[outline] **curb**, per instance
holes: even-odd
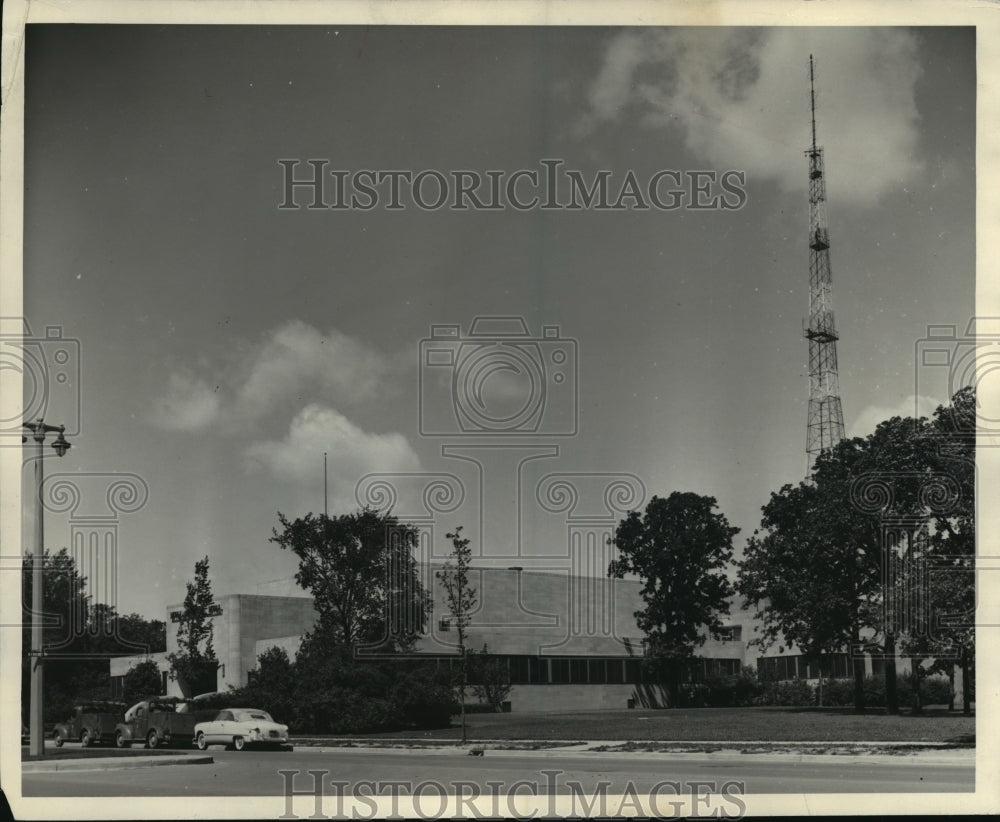
[[[505,748],[503,740],[475,740],[465,744],[421,746],[415,744],[411,747],[383,745],[359,744],[294,745],[296,753],[331,753],[352,751],[367,754],[397,754],[401,752],[418,753],[422,756],[469,754],[480,751],[490,756],[511,757],[526,757],[567,756],[587,759],[603,757],[645,757],[661,759],[689,758],[723,758],[727,759],[768,758],[784,761],[815,761],[820,758],[883,761],[887,758],[901,755],[908,758],[963,761],[975,756],[975,746],[946,743],[897,742],[893,743],[768,743],[766,750],[745,750],[754,743],[738,742],[722,742],[700,743],[676,742],[676,750],[594,750],[594,747],[624,745],[623,741],[602,741],[580,742],[570,746],[530,748]],[[811,747],[818,750],[802,750]]]
[[[172,756],[103,757],[99,759],[66,759],[59,761],[35,761],[22,763],[21,767],[22,773],[42,773],[68,771],[112,770],[170,765],[182,765],[213,764],[215,759],[211,756],[195,755]]]

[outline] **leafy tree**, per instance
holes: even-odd
[[[44,723],[59,721],[69,715],[76,700],[83,698],[102,698],[107,696],[110,683],[106,659],[89,656],[87,615],[91,601],[85,591],[86,579],[79,571],[73,558],[64,547],[57,552],[44,551],[42,562],[42,594],[43,646],[46,653],[43,671],[43,699]],[[33,592],[33,554],[24,554],[22,565],[22,707],[25,720],[30,703],[32,598]]]
[[[154,696],[161,695],[162,678],[157,664],[148,659],[134,666],[125,674],[123,684],[124,695],[127,700],[136,701],[147,695]]]
[[[363,651],[393,652],[409,650],[425,627],[431,602],[421,582],[413,553],[418,537],[417,528],[401,522],[394,516],[367,508],[355,513],[331,517],[309,514],[293,521],[278,513],[282,531],[275,529],[271,540],[283,549],[292,551],[299,559],[298,584],[313,595],[319,618],[315,627],[304,639],[305,657],[335,652],[344,657]]]
[[[177,630],[177,643],[180,651],[166,655],[171,664],[171,677],[177,681],[185,695],[189,696],[204,691],[215,690],[218,664],[213,647],[214,628],[212,621],[214,603],[209,576],[209,561],[207,556],[195,563],[194,581],[186,583],[187,592],[179,618]]]
[[[660,664],[673,704],[676,704],[680,673],[697,648],[705,642],[706,632],[721,629],[720,615],[728,614],[733,588],[724,572],[733,555],[732,538],[739,532],[717,509],[716,498],[674,491],[668,498],[652,497],[643,514],[633,510],[619,523],[612,541],[621,555],[610,563],[608,574],[619,579],[628,574],[638,574],[642,583],[641,595],[644,605],[635,615],[638,627],[646,634],[649,654]]]
[[[922,454],[932,475],[939,483],[939,493],[927,515],[927,525],[920,532],[913,565],[924,574],[915,583],[924,586],[931,608],[916,609],[914,630],[902,638],[902,649],[915,658],[914,671],[918,683],[913,689],[915,711],[921,710],[919,679],[926,674],[945,673],[953,683],[956,662],[963,672],[963,713],[971,714],[971,688],[974,677],[975,649],[974,611],[976,600],[974,567],[975,559],[975,438],[977,419],[975,387],[966,387],[957,392],[949,405],[937,407],[931,422],[919,431]]]
[[[748,605],[756,607],[755,617],[761,622],[761,638],[754,640],[766,649],[777,643],[793,643],[811,657],[861,645],[863,630],[871,624],[871,602],[878,590],[878,529],[871,517],[862,517],[842,500],[832,499],[814,484],[802,483],[797,486],[786,485],[762,508],[764,536],[756,532],[748,541],[738,572],[738,591]],[[864,711],[864,666],[855,665],[855,710]],[[858,539],[852,525],[861,529],[865,539]]]
[[[86,578],[79,572],[75,561],[64,548],[53,554],[46,550],[43,561],[43,641],[46,652],[43,681],[44,721],[62,720],[80,699],[103,699],[110,696],[109,658],[141,652],[152,653],[165,650],[165,630],[163,621],[148,620],[137,614],[119,615],[114,607],[105,603],[94,603],[86,592]],[[26,554],[22,564],[23,620],[22,645],[22,695],[25,712],[29,706],[31,636],[32,554]]]
[[[458,526],[455,531],[446,535],[452,542],[453,548],[451,556],[454,560],[449,559],[436,574],[445,591],[447,605],[456,625],[458,651],[460,656],[459,689],[462,735],[462,742],[466,742],[465,697],[468,680],[468,665],[466,643],[466,630],[470,620],[470,616],[476,604],[476,589],[469,586],[468,575],[471,558],[470,540],[461,536],[462,526]]]
[[[293,716],[298,683],[294,664],[290,660],[286,651],[282,647],[274,646],[258,656],[258,666],[253,670],[248,672],[248,685],[243,689],[248,703],[267,709],[275,717],[287,722]]]
[[[512,687],[509,666],[505,660],[489,653],[485,644],[480,652],[470,651],[471,673],[474,692],[479,700],[490,705],[499,713],[502,709],[502,705],[509,695]]]
[[[762,644],[767,646],[783,638],[811,654],[869,646],[882,652],[885,660],[886,707],[890,713],[898,712],[895,661],[898,650],[914,655],[914,671],[920,677],[922,659],[941,653],[941,643],[930,642],[929,620],[943,605],[954,614],[968,611],[974,595],[970,575],[952,574],[928,583],[921,581],[935,555],[949,555],[954,570],[963,571],[962,555],[972,558],[974,531],[974,466],[968,417],[975,398],[968,390],[957,395],[951,408],[939,408],[934,421],[894,417],[879,424],[871,436],[844,440],[818,457],[810,480],[796,487],[785,485],[762,510],[764,535],[754,532],[740,565],[738,589],[763,622]],[[911,590],[922,584],[936,607],[896,614],[898,595]],[[854,665],[855,709],[864,710],[864,674],[862,665]],[[964,648],[972,631],[958,628],[951,636]],[[883,583],[883,568],[893,567],[894,576]],[[944,504],[958,490],[958,506]]]

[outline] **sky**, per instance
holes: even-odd
[[[847,433],[862,436],[892,414],[930,413],[949,398],[948,369],[915,367],[929,325],[955,325],[961,337],[975,309],[975,33],[970,28],[573,28],[129,26],[30,26],[26,47],[24,313],[34,338],[56,325],[78,350],[43,411],[49,422],[67,421],[72,450],[47,466],[95,493],[94,475],[135,474],[149,495],[117,518],[118,610],[162,618],[166,605],[180,601],[196,560],[208,554],[215,593],[255,593],[261,583],[293,575],[296,561],[268,540],[279,517],[324,511],[324,451],[331,515],[395,494],[397,515],[423,517],[422,493],[442,493],[431,521],[435,556],[447,551],[446,531],[463,524],[482,563],[563,568],[572,526],[613,523],[623,510],[678,490],[712,495],[745,542],[771,492],[804,478],[806,464],[808,261],[809,54],[815,55],[817,141],[825,150],[840,385]],[[630,173],[644,186],[657,172],[743,174],[722,208],[647,208],[523,209],[388,208],[384,191],[375,208],[309,208],[311,193],[294,188],[297,208],[285,208],[285,159],[305,178],[309,159],[326,161],[324,171],[394,170],[515,174],[553,160],[589,181],[603,169],[615,194]],[[520,318],[527,336],[501,347],[496,322],[471,328],[476,317]],[[53,511],[45,522],[49,549],[69,544],[70,516]],[[575,508],[542,490],[558,480],[577,489]],[[457,337],[432,338],[432,326],[460,326]],[[26,550],[34,532],[26,510]]]

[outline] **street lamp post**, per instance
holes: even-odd
[[[71,446],[64,436],[65,427],[45,424],[41,418],[36,421],[24,423],[24,427],[30,430],[37,445],[35,465],[36,507],[35,540],[32,569],[31,641],[30,658],[30,728],[29,755],[44,757],[43,696],[43,580],[44,546],[42,487],[44,477],[43,466],[44,453],[43,444],[48,433],[58,432],[58,436],[51,446],[61,458]]]

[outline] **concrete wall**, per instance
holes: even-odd
[[[592,710],[618,710],[627,708],[630,699],[634,698],[636,686],[624,684],[590,685],[513,685],[509,698],[512,711],[520,713]]]

